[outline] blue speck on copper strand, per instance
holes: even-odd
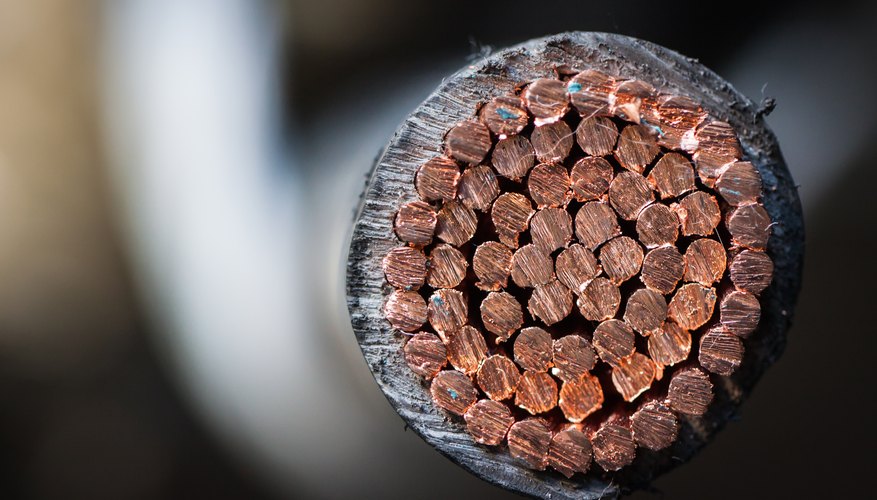
[[[660,137],[664,137],[665,135],[661,128],[658,125],[652,124],[644,120],[642,120],[642,124],[647,126],[651,128],[657,133],[658,133]]]
[[[496,109],[496,113],[504,120],[514,119],[518,117],[517,116],[516,114],[504,108],[501,108],[501,107]]]

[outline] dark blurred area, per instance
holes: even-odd
[[[877,275],[869,260],[877,251],[872,150],[877,137],[877,105],[872,97],[877,11],[870,1],[718,3],[697,2],[469,1],[338,0],[274,2],[263,0],[40,0],[0,0],[0,455],[0,498],[411,498],[512,498],[453,465],[406,429],[373,382],[351,333],[343,299],[344,261],[352,211],[374,157],[401,120],[448,74],[485,51],[566,30],[612,31],[644,38],[701,60],[755,101],[774,96],[779,105],[769,119],[803,195],[808,240],[804,284],[786,352],[743,405],[741,419],[732,423],[694,460],[662,477],[634,498],[855,498],[869,495],[875,393],[868,376],[877,343],[868,312]]]

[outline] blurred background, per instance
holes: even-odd
[[[877,101],[874,96],[877,7],[865,0],[712,3],[533,1],[293,0],[0,0],[0,497],[5,498],[449,498],[513,498],[453,465],[410,432],[385,401],[359,354],[343,302],[345,248],[355,206],[371,163],[403,118],[447,75],[488,50],[566,30],[611,31],[645,38],[699,59],[755,101],[774,96],[779,105],[769,119],[801,191],[809,231],[804,286],[785,356],[766,375],[734,421],[693,461],[664,476],[634,498],[857,497],[870,493],[874,424],[873,360],[877,342],[870,310],[877,281],[873,153],[877,132]]]

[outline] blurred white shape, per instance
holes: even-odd
[[[315,377],[313,333],[306,303],[307,294],[295,279],[303,257],[296,236],[306,232],[295,216],[300,196],[289,172],[284,172],[277,137],[277,31],[266,3],[241,0],[135,0],[108,3],[105,38],[106,105],[114,173],[128,239],[141,283],[160,332],[163,351],[197,413],[257,470],[292,489],[297,478],[291,474],[309,460],[296,451],[314,447],[317,437],[305,425],[327,409]]]

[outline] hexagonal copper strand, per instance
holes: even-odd
[[[396,290],[389,297],[384,308],[384,313],[385,317],[392,327],[407,332],[413,332],[419,329],[427,321],[428,313],[428,307],[422,296],[418,293],[413,291],[408,291]]]
[[[633,438],[630,419],[627,414],[619,409],[609,414],[596,428],[591,427],[590,437],[593,449],[595,462],[603,469],[610,472],[619,470],[632,463],[636,455],[636,445]]]
[[[479,289],[490,291],[497,291],[506,286],[511,272],[513,253],[507,246],[497,242],[490,241],[482,244],[477,247],[473,256],[472,265],[473,270],[479,281],[475,284]]]
[[[561,283],[555,279],[545,284],[536,286],[528,302],[528,310],[533,317],[537,318],[547,325],[552,325],[561,321],[569,315],[572,310],[573,304],[573,297],[571,292]]]
[[[571,217],[565,209],[559,208],[545,208],[536,212],[530,221],[530,234],[533,244],[547,254],[559,249],[567,246],[572,239],[573,233],[573,222]]]
[[[474,235],[477,228],[477,217],[474,211],[457,201],[450,201],[444,203],[437,216],[436,236],[443,241],[458,247],[469,241]]]
[[[654,201],[654,195],[652,190],[645,178],[634,172],[623,172],[614,178],[609,187],[609,199],[612,206],[621,218],[628,220],[636,220],[641,211]]]
[[[518,382],[515,397],[515,405],[534,415],[548,412],[557,406],[558,396],[558,389],[557,384],[553,378],[547,372],[535,372],[525,371]]]
[[[566,123],[562,121],[557,122],[537,127],[536,127],[531,135],[530,139],[538,160],[542,162],[552,162],[556,163],[564,161],[570,154],[574,141],[574,134]]]
[[[608,204],[600,202],[589,202],[581,206],[576,215],[575,222],[575,233],[580,243],[589,250],[594,250],[605,242],[621,234],[621,230],[614,211]]]
[[[482,165],[475,167],[469,168],[464,171],[459,181],[457,191],[457,195],[460,201],[468,208],[485,212],[489,210],[493,202],[500,193],[499,184],[492,168],[488,166]]]
[[[607,191],[613,179],[614,172],[611,164],[603,158],[599,157],[587,156],[577,161],[574,165],[570,173],[570,179],[572,191],[572,196],[577,200],[582,202],[586,201],[599,200]]]
[[[698,144],[695,133],[698,126],[707,118],[707,114],[698,103],[689,98],[684,96],[669,95],[659,97],[657,107],[651,118],[660,131],[658,137],[659,144],[670,149],[682,149],[689,152],[693,152]]]
[[[485,399],[477,402],[468,409],[464,415],[464,419],[467,425],[467,430],[477,443],[496,447],[502,443],[515,420],[509,408],[505,405],[489,399]]]
[[[578,334],[570,334],[553,341],[552,352],[553,350],[551,373],[564,382],[572,382],[593,369],[596,363],[596,353],[588,340]]]
[[[610,319],[601,323],[594,331],[592,343],[597,353],[603,361],[614,367],[619,365],[621,360],[631,355],[635,352],[635,334],[633,329],[624,322],[616,319]]]
[[[479,368],[482,361],[487,358],[488,352],[483,333],[468,324],[447,335],[448,340],[446,346],[447,357],[453,367],[462,372],[468,375],[474,374]]]
[[[585,70],[573,77],[567,84],[570,101],[582,117],[588,117],[610,114],[610,97],[615,89],[615,79],[603,73],[593,70]]]
[[[720,375],[729,376],[740,366],[744,353],[744,346],[739,337],[726,330],[720,323],[709,329],[701,338],[699,348],[698,359],[702,367],[713,373]]]
[[[738,161],[732,163],[724,168],[715,185],[715,188],[726,202],[733,206],[737,206],[756,203],[761,195],[763,185],[761,177],[756,168],[750,162]]]
[[[459,285],[466,275],[468,263],[464,255],[454,247],[446,244],[441,244],[434,247],[430,253],[428,264],[427,283],[434,288],[453,288]]]
[[[513,345],[515,362],[523,369],[534,372],[545,372],[552,366],[553,354],[553,342],[550,334],[542,328],[536,327],[528,327],[522,329],[516,338]]]
[[[436,211],[428,204],[422,201],[416,201],[403,205],[398,211],[394,220],[394,229],[395,233],[400,240],[409,244],[420,247],[429,245],[432,241],[437,221]]]
[[[459,124],[450,130],[445,138],[445,151],[447,155],[461,162],[476,165],[482,162],[492,146],[492,141],[490,136],[490,132],[487,126],[476,120],[468,120]]]
[[[548,424],[543,418],[531,417],[517,422],[510,427],[507,438],[510,453],[515,458],[521,461],[528,467],[535,470],[544,470],[548,464],[548,454],[551,441],[552,433]]]
[[[729,265],[729,272],[731,280],[735,286],[740,290],[748,292],[756,295],[762,292],[772,281],[774,268],[772,260],[765,253],[749,250],[744,250],[736,255],[731,261]]]
[[[646,167],[651,163],[658,154],[660,150],[652,130],[642,125],[628,125],[622,131],[618,140],[615,152],[615,157],[621,166],[628,170],[641,174],[645,171]]]
[[[433,402],[439,407],[444,409],[454,414],[462,416],[477,400],[477,391],[469,378],[461,372],[454,370],[446,370],[439,373],[432,381],[430,386],[430,390]]]
[[[582,120],[576,130],[576,138],[577,142],[583,151],[587,154],[596,157],[606,156],[610,154],[614,151],[619,135],[618,129],[612,120],[607,117],[590,117]]]
[[[479,112],[479,117],[488,127],[493,133],[502,138],[520,133],[529,123],[529,116],[525,107],[524,101],[520,97],[512,95],[505,95],[496,97],[483,106]]]
[[[709,286],[720,280],[726,268],[726,251],[720,242],[705,237],[694,241],[690,244],[684,256],[685,270],[684,280]]]
[[[569,109],[569,97],[564,83],[555,79],[540,78],[530,83],[524,90],[523,98],[529,111],[535,118],[535,123],[537,127],[558,122],[566,113]]]
[[[523,323],[524,319],[521,305],[515,297],[508,293],[503,291],[490,292],[482,302],[480,308],[480,313],[485,329],[497,336],[497,343],[507,340]]]
[[[477,379],[478,385],[485,394],[491,399],[497,401],[502,401],[511,398],[514,394],[521,376],[519,369],[511,359],[501,354],[496,354],[487,358],[480,366],[477,373]]]
[[[629,356],[619,360],[618,365],[612,368],[611,377],[613,385],[625,401],[629,402],[633,401],[650,388],[656,376],[656,367],[654,362],[647,356],[636,352]]]
[[[694,283],[689,283],[679,288],[671,300],[668,309],[668,317],[687,330],[694,330],[707,323],[712,316],[717,298],[715,289]]]
[[[707,187],[714,187],[721,173],[728,164],[735,161],[741,157],[742,153],[736,133],[728,123],[717,121],[708,121],[694,134],[697,146],[693,156],[700,179]]]
[[[634,240],[626,236],[620,236],[611,240],[601,247],[599,253],[599,259],[604,271],[607,275],[614,283],[619,284],[635,276],[639,271],[643,262],[644,254],[641,246]]]
[[[602,407],[604,400],[603,390],[598,379],[589,373],[584,373],[574,379],[564,382],[560,390],[558,404],[564,415],[568,421],[576,423],[583,421]]]
[[[518,181],[528,173],[535,163],[536,156],[535,151],[530,141],[526,138],[519,135],[499,140],[493,151],[491,158],[491,164],[499,175],[510,179],[514,181]]]
[[[460,169],[455,161],[446,157],[437,157],[429,160],[419,167],[415,175],[415,188],[422,199],[426,201],[449,201],[455,198],[460,177]]]
[[[664,245],[649,251],[644,257],[640,276],[640,280],[649,288],[664,294],[670,294],[675,290],[677,283],[683,278],[684,270],[684,259],[675,246],[669,245]]]
[[[463,293],[457,290],[447,289],[439,289],[434,292],[428,301],[428,320],[439,336],[446,343],[449,339],[449,335],[459,329],[467,322],[468,314],[468,308],[466,300]]]
[[[592,321],[604,321],[613,318],[616,314],[620,305],[621,299],[619,287],[607,279],[602,277],[598,277],[587,283],[581,291],[577,300],[577,305],[582,316],[586,319]]]
[[[707,236],[712,234],[721,220],[721,212],[718,204],[714,197],[703,191],[697,191],[686,196],[677,204],[673,207],[681,221],[682,233],[685,237],[694,235]]]
[[[522,246],[513,254],[511,276],[516,285],[523,288],[534,288],[548,283],[554,279],[554,266],[550,257],[547,252],[533,244]]]
[[[382,263],[383,270],[388,283],[397,288],[408,290],[417,290],[424,284],[427,273],[427,262],[426,257],[423,252],[417,249],[409,247],[395,247],[385,257]]]
[[[566,168],[558,164],[538,164],[530,173],[528,180],[528,188],[530,196],[536,203],[539,208],[564,206],[568,202],[570,194],[570,178]]]
[[[658,203],[645,207],[638,215],[636,221],[636,230],[639,241],[648,248],[654,248],[663,245],[671,245],[675,243],[678,237],[680,223],[676,214],[668,206]]]
[[[624,314],[624,321],[630,325],[634,330],[646,336],[661,328],[668,315],[668,306],[666,300],[662,294],[658,292],[647,288],[643,288],[632,293],[628,299]]]
[[[648,352],[653,361],[658,364],[664,366],[672,366],[686,360],[690,354],[692,342],[691,333],[672,321],[668,320],[664,324],[660,330],[651,334],[648,339]]]
[[[667,404],[662,400],[665,398],[652,398],[644,401],[631,416],[632,434],[635,442],[640,446],[651,450],[658,451],[666,448],[676,441],[678,435],[679,425],[677,417]]]
[[[491,210],[491,217],[500,241],[511,248],[516,248],[518,244],[518,234],[528,229],[530,219],[534,213],[530,200],[521,194],[515,193],[504,193],[496,199]]]
[[[726,330],[734,334],[744,338],[748,337],[757,327],[760,321],[761,313],[761,307],[757,297],[751,293],[735,290],[724,294],[720,302],[720,321]]]
[[[659,194],[661,199],[666,199],[679,197],[688,192],[695,190],[695,173],[690,161],[679,153],[671,152],[663,155],[649,173],[647,179],[653,187]]]
[[[713,399],[713,385],[707,373],[698,367],[688,367],[677,372],[672,376],[668,390],[667,401],[671,409],[679,413],[696,416],[700,416],[706,413],[709,405]]]
[[[447,363],[447,352],[445,346],[442,342],[435,334],[429,333],[418,333],[409,339],[404,346],[403,350],[406,362],[413,372],[427,379],[431,379],[437,375]]]
[[[582,430],[581,425],[568,424],[563,426],[554,434],[550,443],[548,461],[550,466],[568,478],[577,473],[586,473],[590,468],[593,453],[590,441]]]
[[[576,243],[571,245],[560,253],[557,257],[555,263],[555,272],[557,279],[573,292],[577,294],[581,292],[589,282],[598,276],[601,272],[601,268],[596,258],[591,251],[581,245]]]
[[[726,221],[726,226],[731,236],[732,243],[739,246],[755,250],[762,250],[766,249],[771,232],[772,222],[769,215],[762,205],[751,204],[738,207],[728,214]]]
[[[647,83],[639,80],[628,80],[618,84],[614,94],[614,98],[611,110],[614,115],[624,120],[636,123],[641,123],[641,118],[643,114],[651,116],[654,111],[653,106],[657,104],[656,97],[656,91],[654,87]]]

